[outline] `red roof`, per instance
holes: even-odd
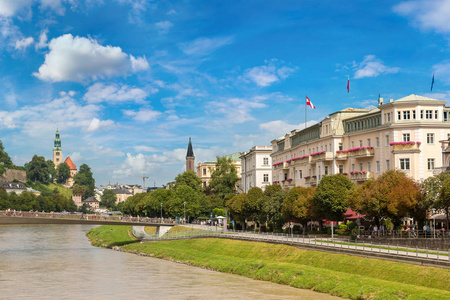
[[[71,157],[67,157],[65,161],[65,163],[69,166],[70,170],[76,170],[76,166],[72,161],[70,158]]]
[[[350,209],[348,209],[343,215],[343,217],[347,220],[357,220],[358,216],[357,217],[357,212],[354,211]],[[361,215],[361,213],[359,217],[361,218],[365,217],[365,215]]]

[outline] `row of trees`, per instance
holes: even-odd
[[[51,195],[47,196],[41,196],[43,195],[36,196],[35,194],[25,191],[18,195],[14,193],[8,194],[4,188],[0,186],[0,210],[13,209],[17,211],[44,211],[48,212],[52,211],[56,212],[67,211],[76,211],[77,208],[74,202],[69,198],[63,195],[56,190]]]
[[[227,201],[226,206],[230,212],[232,217],[244,224],[248,221],[254,221],[260,224],[270,225],[275,228],[280,228],[286,221],[293,220],[302,224],[305,229],[308,221],[314,220],[320,223],[325,219],[335,221],[343,220],[343,215],[348,208],[366,215],[374,223],[378,225],[385,219],[390,219],[395,226],[399,226],[403,217],[413,217],[422,224],[427,218],[427,213],[433,208],[446,211],[448,221],[450,202],[450,173],[445,173],[428,179],[420,185],[399,170],[390,170],[378,178],[366,181],[362,186],[356,186],[344,175],[335,175],[325,176],[316,187],[295,187],[288,191],[284,191],[279,185],[268,186],[264,192],[258,188],[254,187],[246,194],[239,194]]]

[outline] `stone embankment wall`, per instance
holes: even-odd
[[[11,182],[15,179],[22,182],[26,182],[27,181],[26,172],[25,170],[6,169],[6,170],[0,177],[0,182]]]

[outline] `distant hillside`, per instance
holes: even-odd
[[[69,198],[73,197],[72,196],[72,190],[66,188],[59,184],[50,183],[46,184],[41,183],[37,182],[36,183],[28,181],[26,184],[26,186],[34,189],[39,191],[44,195],[48,195],[52,194],[54,189],[58,189],[59,193],[60,193]]]
[[[24,167],[18,167],[14,166],[10,167],[6,167],[2,164],[0,164],[0,182],[12,182],[13,180],[17,180],[22,182],[26,182],[27,180],[26,171]]]

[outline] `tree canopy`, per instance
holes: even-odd
[[[60,164],[59,164],[56,170],[57,182],[62,184],[66,182],[70,177],[70,168],[65,162]]]
[[[231,157],[227,156],[223,157],[217,157],[217,161],[215,166],[215,170],[211,173],[211,180],[209,183],[209,187],[212,189],[216,196],[221,197],[219,198],[224,199],[227,194],[234,194],[236,191],[236,184],[239,179],[236,167],[233,163]]]
[[[103,194],[101,197],[101,204],[105,206],[106,208],[114,210],[116,209],[116,205],[117,197],[115,192],[111,189],[105,189],[104,191],[103,189]]]
[[[49,166],[45,160],[44,156],[40,156],[34,155],[31,161],[25,165],[27,172],[27,176],[29,180],[36,182],[47,183],[50,181],[50,177]]]
[[[87,164],[82,164],[78,172],[74,177],[74,183],[77,184],[85,186],[85,197],[87,198],[95,195],[95,179],[93,178],[93,174],[90,168]]]

